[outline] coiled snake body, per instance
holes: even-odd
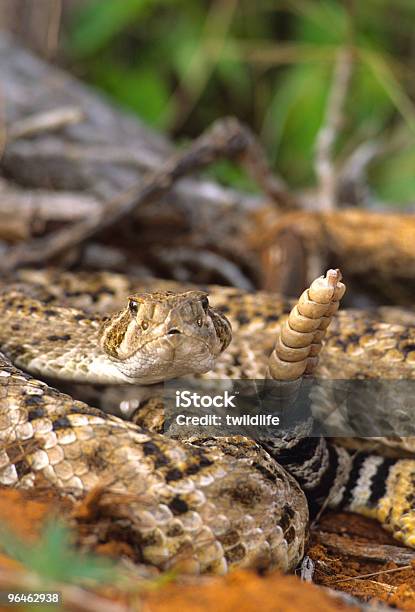
[[[415,460],[394,459],[363,452],[351,456],[345,449],[318,438],[287,437],[282,445],[260,444],[244,437],[194,439],[181,443],[136,424],[105,413],[52,388],[34,376],[100,383],[147,385],[192,372],[210,378],[280,378],[296,378],[313,366],[324,330],[336,308],[318,306],[308,293],[294,316],[302,329],[298,333],[287,326],[275,346],[276,333],[293,305],[275,295],[246,294],[235,289],[209,288],[209,301],[204,291],[187,290],[166,281],[144,281],[136,293],[127,278],[115,275],[81,275],[21,272],[15,285],[4,287],[0,299],[0,346],[4,354],[0,359],[0,485],[27,488],[47,482],[63,493],[81,496],[95,487],[103,487],[107,495],[118,494],[116,503],[104,506],[113,524],[120,524],[136,547],[138,559],[163,569],[174,565],[179,557],[187,572],[223,572],[234,566],[280,567],[285,570],[293,568],[303,556],[310,507],[313,512],[328,500],[332,506],[342,506],[377,518],[406,544],[415,545],[414,480]],[[415,328],[384,322],[358,312],[343,312],[335,318],[322,353],[319,372],[336,377],[376,375],[398,378],[415,378]],[[126,307],[108,320],[95,311],[125,301],[125,295],[131,295]],[[320,313],[308,315],[309,301]],[[291,339],[284,344],[284,332]]]

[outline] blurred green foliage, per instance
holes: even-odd
[[[143,578],[139,572],[131,571],[126,563],[117,563],[109,557],[81,551],[75,547],[73,539],[74,534],[68,526],[56,519],[48,518],[37,541],[25,541],[8,526],[2,525],[0,529],[0,552],[19,562],[27,572],[27,589],[44,590],[60,588],[66,584],[94,590],[101,586],[110,585],[121,595],[128,598],[135,609],[141,609],[140,594],[144,591],[158,589],[175,579],[176,574],[173,570],[164,572],[151,578]],[[50,605],[29,604],[24,608],[52,611],[62,608]]]
[[[362,142],[377,141],[382,152],[372,163],[369,176],[376,198],[396,204],[415,201],[415,110],[413,102],[415,83],[413,77],[415,65],[415,2],[411,0],[364,0],[255,0],[87,0],[80,5],[66,34],[66,52],[77,74],[104,90],[151,125],[182,139],[196,136],[216,118],[231,114],[250,124],[260,136],[275,167],[293,187],[311,186],[314,180],[314,155],[316,138],[324,117],[338,51],[346,47],[353,52],[353,68],[344,110],[344,120],[336,144],[336,159],[341,164]],[[217,174],[227,182],[241,184],[241,174],[222,163]]]
[[[34,544],[23,541],[16,534],[5,528],[0,529],[0,550],[19,562],[29,570],[41,577],[46,582],[59,582],[93,584],[114,582],[116,572],[114,563],[103,557],[99,557],[89,554],[82,554],[76,550],[72,544],[70,530],[60,523],[55,521],[50,521],[45,524],[40,540]]]

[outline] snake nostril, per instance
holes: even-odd
[[[181,331],[180,330],[176,328],[174,328],[170,329],[167,333],[169,335],[177,334],[181,334]]]

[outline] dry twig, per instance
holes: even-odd
[[[352,72],[353,60],[352,51],[348,48],[344,48],[339,51],[335,65],[334,70],[332,86],[330,91],[324,119],[316,140],[316,152],[315,169],[319,185],[319,205],[321,210],[329,210],[335,208],[336,192],[336,177],[335,170],[332,158],[333,154],[333,148],[341,125],[343,108]]]
[[[384,153],[386,149],[385,144],[380,141],[370,140],[362,143],[354,149],[346,159],[339,171],[337,178],[337,195],[339,204],[353,205],[357,206],[361,205],[370,204],[373,197],[367,181],[367,174],[368,168],[373,161],[375,159]]]
[[[7,128],[7,138],[8,142],[25,137],[30,137],[40,133],[57,130],[63,127],[81,122],[84,117],[83,111],[78,107],[69,106],[67,107],[57,108],[50,111],[34,114],[13,123]]]
[[[194,249],[186,247],[177,247],[173,249],[159,248],[156,255],[166,264],[170,266],[181,266],[183,271],[183,279],[176,275],[172,275],[178,280],[187,281],[191,280],[189,275],[184,268],[186,265],[197,266],[200,271],[214,272],[219,276],[223,278],[226,284],[250,291],[254,289],[252,282],[242,273],[238,266],[221,255],[205,249]]]

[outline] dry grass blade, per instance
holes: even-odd
[[[333,583],[337,584],[343,582],[351,580],[359,580],[364,578],[368,578],[381,575],[382,574],[388,574],[397,572],[408,569],[411,569],[412,565],[407,565],[398,568],[394,568],[386,570],[380,570],[376,572],[369,573],[356,576],[352,576],[334,580]]]
[[[334,208],[336,199],[336,181],[335,170],[332,158],[334,145],[341,125],[343,108],[347,93],[352,72],[353,62],[353,57],[351,49],[347,48],[343,48],[338,53],[334,70],[332,86],[329,94],[325,117],[323,123],[317,136],[316,145],[316,152],[315,169],[319,184],[319,191],[320,209],[326,211]]]

